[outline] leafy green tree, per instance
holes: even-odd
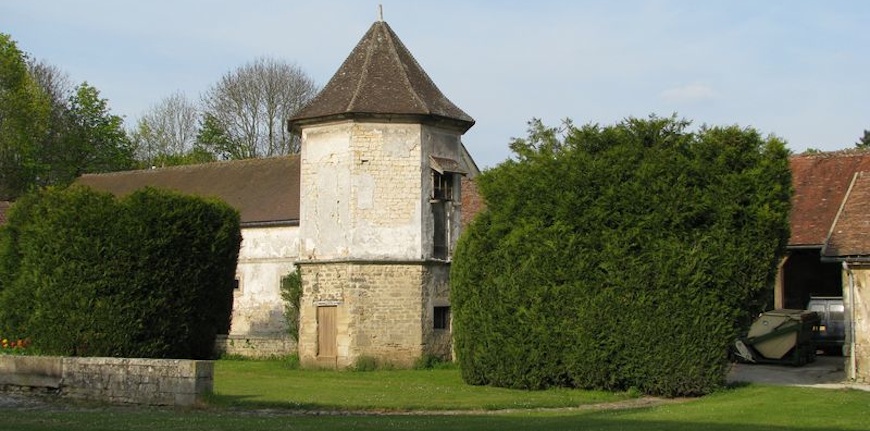
[[[213,162],[217,160],[214,154],[196,145],[192,150],[183,154],[171,155],[159,155],[153,159],[152,159],[150,164],[144,164],[140,162],[142,168],[164,167],[199,164]]]
[[[67,133],[65,141],[68,152],[66,162],[68,173],[64,180],[70,182],[83,173],[96,173],[132,169],[135,165],[132,145],[123,127],[123,119],[119,116],[110,113],[107,100],[100,97],[99,90],[85,82],[78,86],[69,102],[70,129]]]
[[[302,290],[302,283],[301,274],[298,267],[292,272],[281,279],[280,293],[284,307],[283,314],[289,335],[293,340],[298,342],[300,325],[300,316],[299,312],[301,304]]]
[[[39,171],[35,182],[37,186],[45,186],[55,184],[65,184],[70,181],[66,166],[69,150],[65,141],[70,129],[70,122],[69,101],[73,94],[74,89],[67,75],[57,67],[44,62],[30,61],[28,65],[29,73],[47,97],[49,102],[49,112],[44,131],[35,143],[38,149],[36,153],[36,161]]]
[[[123,119],[109,112],[108,102],[100,97],[97,89],[85,83],[71,90],[68,78],[56,67],[40,62],[28,62],[28,58],[8,35],[0,34],[0,200],[14,199],[31,189],[48,185],[66,185],[83,173],[121,170],[133,167],[132,146],[122,127]]]
[[[863,135],[855,145],[855,147],[860,148],[870,148],[870,130],[864,130]]]
[[[199,131],[196,140],[198,146],[215,155],[217,159],[226,160],[235,160],[253,158],[255,157],[255,153],[248,151],[248,147],[240,144],[230,136],[228,132],[224,127],[220,120],[210,113],[205,113],[202,118]]]
[[[33,187],[39,174],[40,168],[37,158],[39,153],[37,142],[44,133],[49,115],[49,102],[27,70],[25,54],[17,48],[16,44],[9,35],[0,33],[0,200],[13,199]]]
[[[791,187],[788,153],[782,140],[737,127],[704,127],[696,133],[688,132],[688,121],[654,117],[645,120],[631,118],[615,125],[551,128],[533,120],[528,137],[511,142],[515,157],[476,177],[487,207],[460,237],[451,270],[451,294],[456,352],[464,378],[468,383],[525,388],[560,386],[622,390],[636,388],[644,393],[671,396],[706,394],[723,385],[728,368],[727,349],[754,313],[770,306],[776,264],[787,242]]]

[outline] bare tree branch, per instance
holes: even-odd
[[[176,92],[155,105],[139,119],[136,129],[131,133],[136,149],[137,159],[148,164],[161,157],[174,157],[186,155],[195,149],[198,126],[199,108],[180,92]]]
[[[285,129],[286,121],[316,94],[317,88],[312,79],[299,67],[274,59],[262,57],[224,75],[203,97],[204,110],[220,127],[229,143],[236,148],[226,149],[219,156],[225,158],[243,158],[266,157],[296,153],[299,149],[299,140]]]

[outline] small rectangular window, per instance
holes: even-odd
[[[240,289],[240,282],[239,278],[235,278],[233,282],[233,290],[235,291],[239,291]]]
[[[433,327],[437,330],[445,330],[449,329],[450,323],[450,306],[438,306],[434,308],[434,323]]]
[[[433,170],[433,198],[437,200],[453,200],[453,190],[454,174],[447,172],[443,173],[443,174]]]

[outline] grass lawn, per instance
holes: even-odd
[[[560,389],[533,392],[467,385],[462,381],[458,369],[398,370],[361,372],[289,369],[282,361],[217,361],[215,365],[215,395],[208,400],[210,404],[221,406],[286,408],[316,410],[487,410],[499,409],[570,407],[586,404],[617,401],[630,398],[630,394]]]
[[[61,408],[15,410],[0,408],[0,429],[5,430],[225,430],[489,430],[505,431],[518,430],[721,430],[746,429],[766,431],[803,430],[870,430],[870,392],[766,386],[748,386],[730,389],[702,398],[648,408],[615,410],[610,409],[511,410],[507,412],[487,410],[504,408],[574,406],[586,403],[612,402],[626,399],[629,395],[565,390],[530,392],[463,386],[457,370],[391,371],[365,373],[287,370],[278,362],[219,361],[216,370],[216,394],[205,408],[190,409],[84,406],[61,404]],[[296,415],[281,407],[332,410],[374,409],[388,414],[349,415],[338,412],[324,415]],[[469,409],[477,411],[462,413],[436,414],[436,410]],[[410,408],[431,410],[424,414],[410,414],[396,411]]]

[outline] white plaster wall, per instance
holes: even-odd
[[[421,233],[422,211],[420,167],[423,159],[421,147],[421,126],[417,124],[369,123],[341,122],[308,127],[303,130],[301,156],[300,255],[302,259],[328,260],[333,259],[420,259],[422,255]]]
[[[299,228],[294,226],[274,227],[242,228],[242,241],[237,269],[237,276],[239,280],[239,288],[235,293],[230,335],[261,335],[282,334],[286,328],[283,316],[283,302],[280,296],[280,287],[281,279],[294,270],[294,262],[298,259],[299,241]]]
[[[350,219],[350,177],[351,163],[349,122],[330,125],[305,128],[302,133],[301,161],[300,216],[300,258],[306,259],[344,256],[348,254]]]

